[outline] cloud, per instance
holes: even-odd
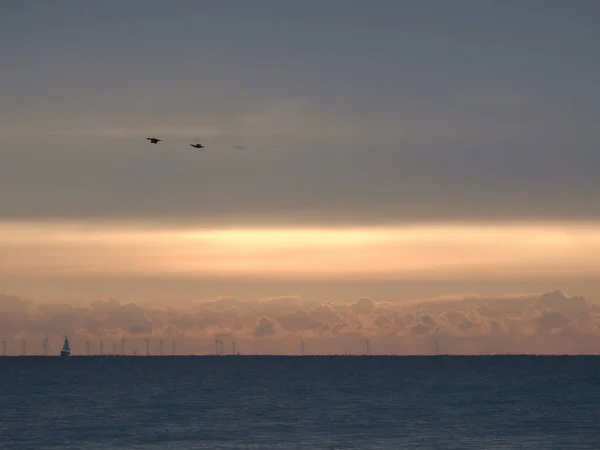
[[[455,328],[463,330],[470,328],[474,326],[473,322],[468,318],[467,314],[463,312],[451,311],[447,311],[442,314],[441,317],[443,319],[451,326]]]
[[[162,138],[185,139],[191,140],[213,138],[237,139],[242,136],[246,139],[280,138],[293,139],[302,135],[309,138],[348,137],[356,137],[366,133],[373,133],[356,116],[328,114],[316,104],[303,99],[280,99],[264,103],[247,105],[245,109],[251,112],[242,112],[234,108],[222,115],[200,114],[196,111],[185,116],[174,114],[159,119],[143,114],[124,119],[117,114],[96,117],[89,126],[90,120],[82,121],[80,117],[74,117],[69,120],[30,123],[26,126],[14,125],[0,129],[0,136],[9,137],[27,136],[75,138],[102,138],[119,139],[142,138],[153,134]],[[238,150],[246,149],[245,145],[236,144],[227,146]]]
[[[423,335],[430,334],[436,330],[438,324],[436,318],[432,315],[421,310],[417,315],[415,323],[411,326],[411,333],[417,335]]]
[[[540,312],[539,316],[536,317],[532,320],[536,323],[545,331],[549,331],[560,330],[571,322],[570,318],[561,313],[557,311],[545,310]]]
[[[570,148],[568,165],[564,163],[564,144],[546,136],[553,127],[543,124],[534,146],[522,138],[523,124],[473,121],[469,110],[464,118],[450,118],[448,113],[415,114],[407,105],[407,111],[365,113],[363,109],[340,108],[305,99],[279,99],[251,102],[241,107],[233,101],[224,113],[198,112],[194,103],[189,110],[167,113],[164,101],[148,109],[153,113],[107,111],[99,117],[81,114],[83,104],[67,115],[43,112],[37,120],[23,119],[23,123],[9,123],[0,130],[0,158],[0,218],[132,218],[141,215],[160,221],[178,217],[180,221],[230,223],[233,215],[241,224],[263,222],[329,224],[334,223],[377,224],[407,221],[496,218],[501,219],[591,219],[600,217],[600,207],[584,200],[598,187],[592,171],[595,155],[585,143]],[[197,138],[217,152],[185,152],[187,141]],[[500,103],[509,97],[482,96],[466,96],[467,101]],[[148,146],[144,138],[154,133],[165,140],[160,146]],[[557,196],[571,200],[556,204]],[[210,106],[219,106],[220,97]],[[119,106],[128,109],[130,101]],[[544,169],[537,163],[544,159]],[[574,129],[572,135],[582,138]],[[234,149],[251,151],[219,151]]]
[[[274,321],[266,317],[261,317],[258,321],[253,333],[255,337],[260,338],[272,336],[275,334],[275,326],[276,326]]]
[[[292,333],[296,333],[311,329],[319,322],[314,319],[308,311],[297,311],[295,312],[289,312],[281,314],[276,317],[277,322],[279,323],[284,330]]]
[[[177,340],[177,348],[183,353],[214,353],[214,339],[222,339],[230,349],[234,339],[240,352],[267,353],[296,353],[301,338],[312,352],[354,353],[363,351],[362,339],[369,339],[374,353],[431,353],[434,340],[438,340],[443,351],[451,353],[585,353],[596,352],[594,341],[600,337],[600,307],[584,298],[557,290],[539,295],[525,295],[498,297],[470,296],[397,303],[382,302],[366,297],[346,302],[307,303],[297,296],[278,296],[255,301],[231,297],[222,297],[193,303],[187,308],[155,308],[111,299],[95,301],[87,305],[52,304],[21,300],[18,296],[0,295],[0,339],[6,339],[11,353],[20,351],[22,339],[28,341],[30,352],[42,351],[35,346],[48,333],[53,349],[58,349],[63,335],[71,335],[74,352],[82,353],[87,340],[97,353],[102,340],[105,352],[112,352],[112,344],[125,337],[129,350],[145,348],[144,339],[151,339],[154,354],[160,340]]]
[[[356,303],[352,305],[352,309],[355,313],[360,314],[368,314],[372,312],[375,307],[373,300],[369,298],[359,298]]]
[[[463,23],[487,23],[494,29],[479,40],[479,28],[461,43],[420,36],[409,10],[377,8],[376,12],[359,20],[364,30],[382,26],[386,16],[402,18],[407,25],[372,33],[355,32],[353,20],[313,23],[314,36],[336,36],[349,50],[341,52],[333,39],[322,39],[318,51],[312,51],[302,18],[271,19],[287,9],[263,11],[255,17],[263,32],[251,43],[241,36],[251,21],[222,12],[233,21],[244,20],[243,26],[218,27],[210,14],[179,14],[177,21],[157,12],[141,19],[135,7],[126,7],[132,18],[146,25],[140,27],[124,16],[114,20],[129,24],[124,29],[99,26],[97,13],[77,21],[95,43],[71,38],[68,57],[60,43],[66,30],[55,28],[57,23],[29,21],[30,13],[3,19],[11,22],[4,32],[44,28],[48,38],[42,41],[32,32],[19,37],[21,44],[6,47],[3,63],[11,68],[9,76],[3,76],[0,141],[0,216],[13,218],[134,217],[231,222],[228,216],[252,210],[254,216],[237,220],[270,223],[273,216],[293,224],[301,215],[321,224],[335,221],[386,223],[427,218],[448,219],[571,217],[600,217],[600,202],[590,201],[598,190],[597,99],[588,93],[595,80],[595,35],[579,32],[581,15],[558,33],[548,24],[561,18],[537,18],[518,34],[503,36],[485,13],[479,21],[471,10],[443,19],[451,29],[467,30]],[[252,151],[180,152],[142,142],[150,132],[181,140],[203,135],[226,150],[241,142]],[[563,52],[573,48],[571,66],[540,51],[531,58],[532,46],[515,44],[534,37]],[[208,21],[192,29],[212,36],[209,49],[193,47],[183,31],[191,19]],[[280,30],[267,23],[286,23],[286,45],[280,45]],[[74,17],[52,2],[54,14]],[[440,53],[457,57],[435,58]],[[283,151],[271,151],[277,143]]]
[[[589,315],[590,311],[589,305],[586,299],[578,295],[568,296],[563,292],[558,289],[551,292],[543,294],[536,299],[535,306],[538,309],[549,309],[562,312],[572,317],[580,318]]]
[[[279,297],[274,297],[260,300],[260,304],[271,311],[278,312],[283,312],[292,311],[297,309],[301,307],[301,299],[296,296],[283,296]]]
[[[0,315],[17,314],[25,314],[28,312],[29,302],[22,300],[18,296],[4,295],[0,294]]]
[[[146,316],[145,312],[141,307],[134,304],[128,304],[111,309],[104,319],[105,328],[116,330],[122,330],[133,334],[152,333],[153,327],[152,321]]]
[[[196,125],[166,125],[148,124],[144,126],[130,127],[109,126],[101,127],[93,127],[71,128],[63,130],[40,130],[39,133],[43,136],[56,136],[90,138],[115,138],[119,139],[134,138],[142,139],[148,136],[154,135],[159,136],[164,139],[172,138],[187,139],[191,140],[198,137],[207,138],[219,137],[224,135],[225,131],[214,126]]]

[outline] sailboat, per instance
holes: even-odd
[[[65,338],[62,350],[61,351],[60,356],[70,356],[70,346],[68,338],[69,337],[65,337]]]

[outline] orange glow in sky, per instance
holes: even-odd
[[[265,278],[412,277],[457,278],[512,278],[558,276],[592,276],[600,274],[600,226],[592,224],[515,225],[433,225],[365,228],[247,229],[175,229],[123,226],[95,226],[68,224],[11,224],[0,225],[0,275],[99,276],[235,276]]]

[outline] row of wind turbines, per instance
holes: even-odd
[[[108,356],[127,355],[126,350],[126,337],[124,336],[120,341],[120,352],[118,352],[118,341],[112,341],[112,353],[105,353],[104,340],[100,340],[98,348],[99,352],[94,355],[99,356]],[[41,356],[49,356],[51,350],[47,333],[42,341]],[[225,356],[224,346],[225,342],[221,339],[215,339],[215,355],[220,356]],[[151,339],[144,339],[146,356],[152,356],[151,347]],[[153,356],[165,356],[164,339],[159,339],[159,350],[158,354]],[[21,356],[33,356],[27,354],[27,340],[21,340]],[[365,354],[370,356],[370,342],[367,338],[361,341],[365,347]],[[85,340],[85,352],[86,356],[92,356],[90,340]],[[306,342],[300,339],[300,356],[306,356]],[[8,356],[7,340],[2,340],[2,356]],[[231,340],[231,355],[239,355],[236,351],[236,340]],[[170,355],[176,355],[176,340],[171,340],[171,351]],[[439,356],[439,344],[436,338],[435,345],[435,354]],[[130,355],[137,356],[139,353],[137,348],[133,348]]]
[[[124,336],[120,341],[120,354],[118,351],[118,343],[116,340],[112,342],[112,353],[105,353],[104,340],[99,340],[99,352],[95,354],[100,356],[117,355],[126,355],[126,337]],[[220,356],[225,355],[224,344],[226,343],[221,339],[215,339],[215,355]],[[50,352],[50,346],[48,337],[46,334],[42,342],[42,347],[41,356],[49,356]],[[151,340],[147,338],[144,341],[146,349],[146,356],[151,356]],[[22,340],[21,356],[32,356],[27,353],[27,340]],[[159,356],[165,355],[164,348],[165,340],[159,339]],[[92,356],[91,345],[89,340],[85,340],[86,356]],[[2,340],[2,356],[8,356],[7,340]],[[231,355],[239,355],[236,351],[236,340],[231,340]],[[300,341],[300,354],[304,356],[306,344],[304,340]],[[171,355],[176,355],[176,342],[174,339],[171,343]],[[139,354],[137,348],[133,348],[131,354],[135,356]],[[369,353],[367,343],[367,354]]]
[[[120,341],[120,351],[119,353],[118,342],[116,340],[112,342],[112,353],[105,352],[104,340],[99,340],[98,353],[94,353],[97,356],[122,355],[126,355],[126,339],[124,336]],[[47,333],[41,343],[41,356],[49,356],[51,351]],[[36,354],[28,353],[27,350],[28,340],[21,340],[21,356],[33,356]],[[85,353],[88,357],[94,355],[91,350],[91,344],[89,340],[85,340]],[[8,356],[8,340],[2,340],[2,356]],[[161,356],[166,355],[164,347],[165,341],[161,339],[159,342],[160,349],[158,355]],[[146,345],[146,355],[151,356],[152,354],[150,350],[150,339],[145,339],[144,341]],[[176,340],[171,340],[171,355],[176,355]],[[138,348],[133,348],[130,354],[133,355],[138,355]]]

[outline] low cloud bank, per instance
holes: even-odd
[[[323,354],[365,353],[367,340],[371,352],[379,354],[432,354],[437,340],[440,353],[479,354],[520,353],[587,354],[600,352],[600,304],[592,303],[582,297],[556,290],[544,294],[500,297],[472,296],[400,303],[380,302],[370,298],[362,298],[346,303],[308,303],[297,297],[287,296],[254,301],[225,297],[196,303],[185,309],[157,309],[131,303],[122,304],[116,300],[95,301],[84,307],[65,304],[39,303],[8,295],[0,295],[0,341],[6,341],[8,354],[22,354],[24,345],[26,354],[41,354],[43,337],[48,334],[51,355],[59,352],[63,335],[70,335],[74,353],[85,354],[89,344],[90,354],[112,354],[117,343],[117,352],[121,352],[122,338],[127,353],[145,354],[148,349],[153,354],[172,353],[172,342],[176,341],[176,352],[184,354],[210,354],[216,351],[215,339],[221,341],[224,353],[232,353],[235,341],[236,353],[299,354],[301,341],[305,342],[305,353]]]

